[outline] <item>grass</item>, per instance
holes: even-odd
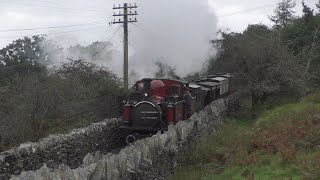
[[[194,146],[186,153],[181,166],[169,179],[174,180],[178,180],[199,179],[203,180],[212,179],[263,179],[319,179],[320,175],[320,92],[306,96],[299,101],[292,101],[288,104],[277,106],[265,106],[257,120],[252,120],[247,113],[243,113],[241,117],[236,119],[230,119],[229,123],[221,126],[217,134],[213,134],[204,141]]]
[[[286,163],[282,161],[281,155],[276,155],[274,156],[270,159],[269,157],[265,157],[265,155],[261,155],[257,157],[258,159],[266,161],[261,164],[259,163],[253,165],[243,166],[237,166],[231,167],[225,170],[225,171],[218,175],[212,175],[207,177],[207,179],[242,179],[246,180],[251,178],[251,179],[255,178],[260,180],[279,179],[300,179],[298,172],[297,174],[297,169],[298,169],[295,165]]]

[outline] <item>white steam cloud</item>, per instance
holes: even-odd
[[[204,62],[207,60],[210,48],[210,38],[217,32],[217,22],[216,17],[210,10],[208,0],[164,0],[160,1],[154,0],[145,0],[137,3],[139,13],[137,26],[130,24],[129,28],[133,33],[134,37],[131,37],[134,50],[134,55],[129,59],[130,71],[135,71],[141,77],[153,77],[155,69],[154,64],[157,60],[176,68],[177,74],[180,76],[184,76],[189,73],[201,70]]]

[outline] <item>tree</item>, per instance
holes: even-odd
[[[316,6],[318,10],[317,16],[318,14],[319,16],[320,10],[320,0],[319,0],[317,4],[316,5]]]
[[[0,50],[0,85],[11,80],[16,76],[22,77],[29,73],[35,73],[41,76],[46,76],[47,70],[47,66],[51,64],[51,60],[59,58],[60,53],[61,54],[62,50],[54,41],[48,40],[43,36],[34,36],[30,37],[26,37],[22,39],[17,40]]]
[[[67,49],[68,54],[69,52],[68,56],[70,56],[73,58],[79,58],[83,59],[90,60],[93,62],[105,63],[107,61],[105,60],[110,60],[113,52],[112,48],[111,50],[112,45],[111,43],[103,41],[104,42],[94,42],[88,46],[83,46],[79,45],[73,46]]]
[[[257,107],[264,102],[266,98],[275,94],[280,94],[284,93],[289,94],[303,92],[304,83],[302,73],[303,69],[296,57],[290,52],[286,46],[283,46],[281,41],[276,34],[263,25],[250,25],[242,34],[238,33],[222,33],[222,39],[213,41],[214,46],[218,48],[218,55],[216,59],[219,71],[230,72],[237,80],[242,82],[243,88],[250,93],[252,100],[253,113],[255,113]],[[216,72],[208,72],[212,74]]]
[[[313,18],[314,14],[314,10],[307,6],[304,1],[302,1],[303,11],[303,18],[304,18],[306,23],[310,22]]]
[[[283,1],[279,2],[275,10],[274,11],[275,14],[273,16],[269,16],[269,19],[274,23],[274,27],[278,28],[280,27],[284,27],[291,23],[294,19],[295,18],[294,15],[295,12],[292,10],[296,5],[295,1],[291,0],[281,0]]]
[[[297,58],[300,64],[304,66],[304,70],[302,71],[308,81],[308,84],[314,87],[319,87],[320,83],[320,69],[319,71],[320,63],[320,45],[319,41],[320,35],[320,16],[314,16],[312,10],[304,4],[303,12],[304,15],[300,18],[294,21],[294,23],[289,26],[282,28],[279,32],[281,35],[281,39],[282,43],[287,45]]]

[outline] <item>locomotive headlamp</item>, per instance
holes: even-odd
[[[144,96],[147,97],[149,95],[146,93],[144,93]]]

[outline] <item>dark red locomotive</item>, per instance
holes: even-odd
[[[185,86],[183,82],[178,80],[160,79],[144,79],[137,82],[134,86],[135,92],[131,93],[129,100],[125,102],[123,113],[123,124],[121,128],[126,131],[130,134],[127,138],[127,143],[131,143],[136,136],[140,136],[149,135],[150,133],[154,133],[160,130],[162,131],[167,130],[169,124],[175,124],[180,121],[183,120],[185,115],[183,98],[184,94],[184,88]]]

